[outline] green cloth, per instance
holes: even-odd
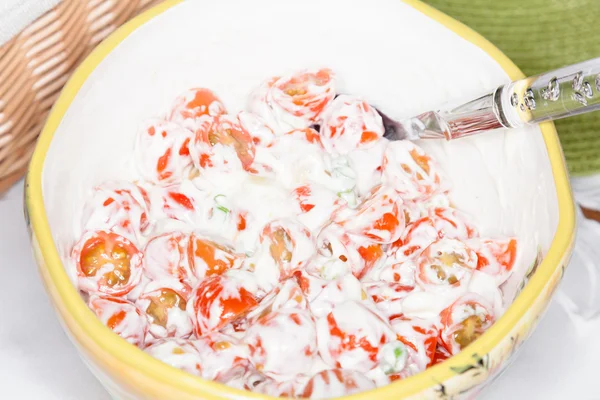
[[[507,55],[527,75],[534,75],[556,68],[600,56],[600,0],[423,0],[427,3],[467,25],[488,39]],[[588,114],[555,121],[571,175],[588,175],[600,172],[600,111]]]

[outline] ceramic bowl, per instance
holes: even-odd
[[[26,204],[30,220],[32,245],[47,292],[66,331],[88,366],[115,399],[265,399],[262,395],[240,391],[192,376],[159,362],[111,332],[89,310],[68,276],[69,252],[74,240],[83,200],[93,186],[107,179],[136,177],[128,166],[135,134],[140,121],[164,111],[176,95],[189,87],[206,86],[217,92],[231,111],[243,108],[243,100],[254,86],[269,76],[309,67],[328,66],[338,73],[340,91],[364,95],[368,101],[396,116],[406,116],[431,109],[446,101],[474,98],[509,80],[523,77],[518,68],[489,42],[461,24],[416,0],[324,0],[265,0],[181,1],[169,0],[124,25],[97,48],[76,71],[54,107],[39,140],[27,177]],[[553,124],[546,123],[538,127],[490,133],[453,142],[427,142],[422,145],[437,158],[453,183],[452,204],[474,215],[486,235],[517,235],[522,243],[517,268],[504,287],[504,297],[513,304],[487,332],[458,355],[415,376],[366,393],[355,395],[352,399],[472,398],[496,376],[535,327],[561,278],[572,249],[574,234],[574,207],[563,156]]]

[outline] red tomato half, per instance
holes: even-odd
[[[142,275],[142,265],[143,255],[128,239],[111,232],[98,231],[94,232],[86,232],[75,246],[73,250],[72,255],[76,263],[79,289],[89,293],[99,293],[116,296],[120,296],[128,293],[140,282]]]

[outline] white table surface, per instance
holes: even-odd
[[[22,182],[0,199],[0,274],[3,283],[0,287],[0,347],[0,399],[79,400],[110,400],[107,394],[81,361],[59,324],[41,283],[31,253],[22,210]],[[523,346],[512,366],[481,397],[488,400],[527,399],[561,400],[571,398],[582,400],[600,400],[600,392],[596,370],[600,359],[600,317],[585,321],[577,315],[569,315],[559,301],[553,301],[534,334]],[[578,288],[582,272],[576,263],[572,263],[559,290],[559,295],[564,297],[570,288]],[[584,289],[595,287],[588,284]]]

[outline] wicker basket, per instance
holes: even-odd
[[[88,53],[109,34],[126,21],[149,7],[161,2],[163,0],[63,0],[60,4],[39,18],[15,37],[0,48],[0,195],[21,178],[25,172],[37,138],[52,105],[72,72]]]

